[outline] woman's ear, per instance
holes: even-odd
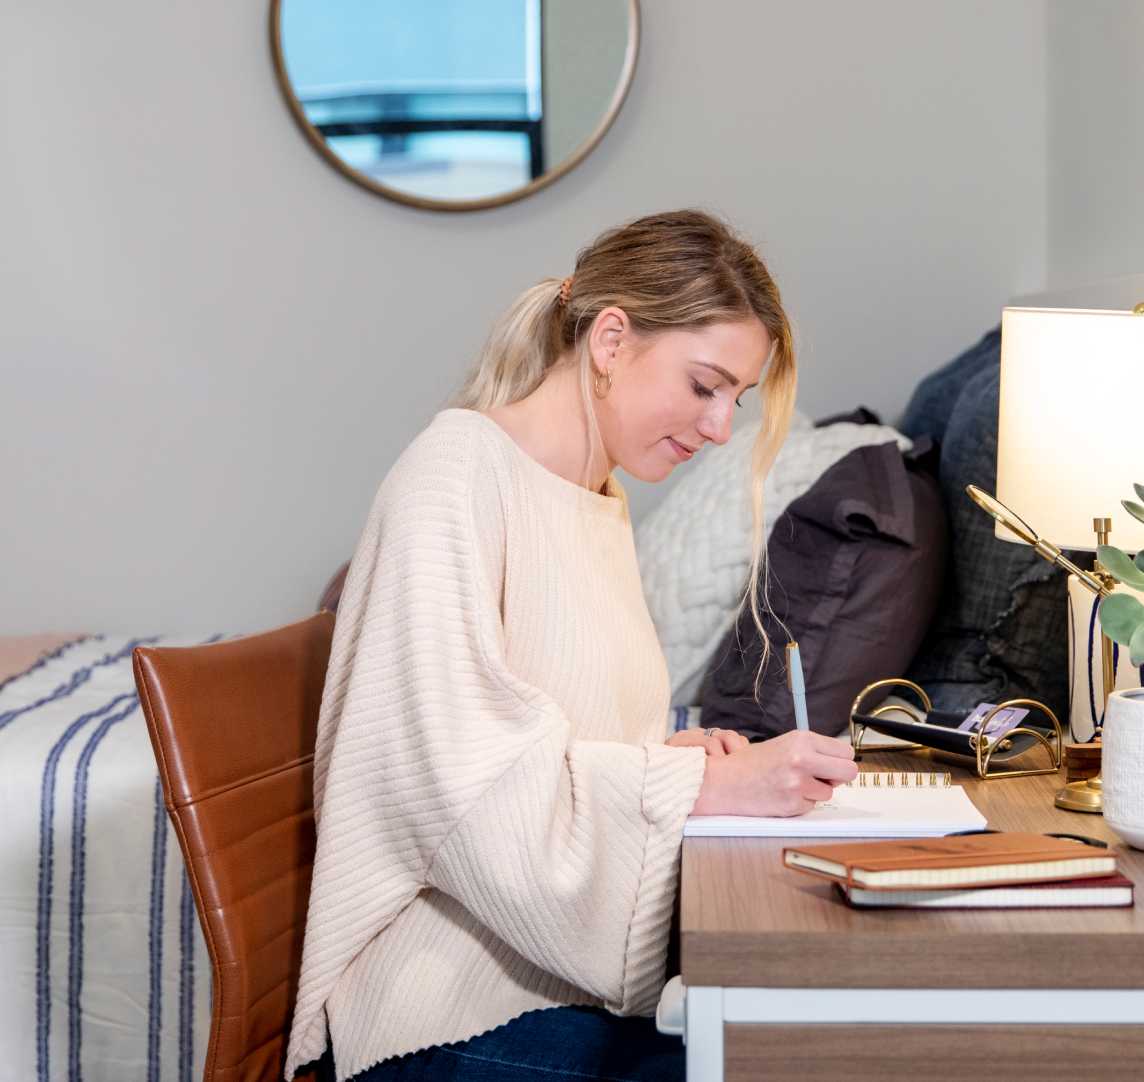
[[[594,368],[600,373],[613,370],[616,352],[633,335],[630,320],[622,308],[611,306],[604,309],[596,316],[589,334],[589,350]]]

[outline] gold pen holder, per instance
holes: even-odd
[[[866,734],[869,728],[904,742],[891,748],[868,748],[864,750],[910,751],[927,750],[972,768],[980,779],[1025,777],[1058,772],[1061,766],[1063,742],[1061,725],[1055,714],[1047,705],[1032,699],[1021,698],[1008,700],[995,706],[971,730],[962,730],[931,720],[936,713],[928,695],[921,686],[902,677],[875,681],[864,688],[855,699],[850,710],[849,728],[856,759],[860,759]],[[991,739],[986,733],[989,724],[998,713],[1009,707],[1023,707],[1040,712],[1052,726],[1046,730],[1020,724]],[[874,692],[894,687],[909,689],[916,694],[922,706],[920,710],[909,704],[883,704],[867,714],[862,711],[863,702]],[[1041,767],[1014,769],[1003,766],[1006,761],[1043,747],[1051,765]],[[891,713],[910,717],[909,722],[891,718]],[[956,720],[956,714],[948,713],[945,717]]]

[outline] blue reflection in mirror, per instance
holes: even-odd
[[[414,196],[431,199],[476,199],[511,191],[542,175],[546,169],[541,46],[541,0],[282,0],[281,41],[284,64],[295,95],[310,123],[344,163],[375,181]]]

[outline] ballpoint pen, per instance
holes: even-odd
[[[799,648],[797,642],[791,641],[786,645],[787,665],[787,681],[792,693],[796,727],[800,730],[807,731],[809,726],[806,704],[804,676],[801,664]]]

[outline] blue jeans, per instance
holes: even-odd
[[[531,1011],[495,1029],[465,1041],[442,1045],[390,1059],[353,1076],[352,1082],[591,1082],[684,1082],[685,1056],[681,1039],[659,1034],[651,1018],[616,1016],[596,1007],[566,1006]]]

